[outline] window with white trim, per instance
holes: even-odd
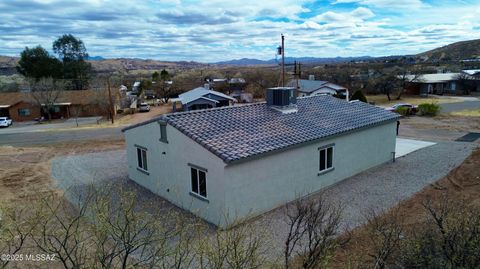
[[[320,148],[319,151],[319,172],[327,171],[328,170],[333,168],[333,146],[328,146],[330,147]]]
[[[142,169],[140,170],[148,171],[147,158],[147,150],[146,148],[136,147],[137,153],[137,168]]]
[[[205,198],[207,197],[206,175],[206,170],[202,170],[197,168],[191,167],[190,166],[191,172],[191,192],[195,194],[199,195]]]

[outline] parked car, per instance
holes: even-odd
[[[410,115],[414,115],[417,113],[418,107],[418,106],[406,103],[399,103],[397,104],[396,104],[391,107],[387,107],[386,110],[390,111],[395,112],[400,108],[405,107],[403,108],[407,108],[408,113],[406,114]]]
[[[140,113],[141,112],[148,112],[150,111],[150,107],[147,103],[143,102],[141,103],[140,104],[138,108]]]
[[[0,127],[8,127],[12,125],[12,119],[11,119],[7,117],[0,117]]]

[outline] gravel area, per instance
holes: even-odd
[[[345,207],[344,214],[344,227],[350,229],[361,225],[364,221],[363,214],[369,209],[382,210],[388,209],[446,175],[451,170],[461,164],[477,145],[472,143],[454,142],[439,142],[438,144],[416,151],[398,159],[393,163],[389,163],[376,167],[344,180],[319,193],[311,195],[309,199],[315,199],[323,192],[329,200],[340,203]],[[136,190],[140,193],[139,197],[149,203],[156,203],[158,209],[166,212],[174,210],[181,214],[191,215],[145,189],[128,179],[127,172],[125,150],[62,157],[53,159],[51,173],[58,187],[67,191],[67,197],[77,198],[92,183],[107,183],[118,182],[118,185],[130,190]],[[268,229],[271,233],[271,239],[273,240],[272,253],[281,255],[284,237],[288,233],[284,215],[285,207],[280,207],[250,221],[261,230]]]
[[[344,229],[351,229],[361,225],[365,222],[364,214],[373,209],[377,212],[381,210],[386,210],[394,206],[403,200],[408,198],[425,187],[447,175],[451,170],[461,164],[471,153],[476,146],[475,144],[458,142],[439,142],[438,144],[413,152],[392,162],[373,168],[346,179],[318,193],[311,195],[308,199],[314,199],[324,194],[328,201],[340,204],[344,207],[343,222]],[[260,227],[270,227],[274,241],[278,250],[282,249],[285,236],[288,232],[284,213],[286,207],[281,207],[267,213],[255,220],[254,223]]]

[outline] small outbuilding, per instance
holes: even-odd
[[[234,222],[258,215],[304,196],[321,190],[346,178],[370,168],[391,161],[395,154],[396,129],[398,114],[361,102],[349,102],[326,95],[321,95],[297,98],[294,88],[274,88],[268,90],[266,102],[167,114],[123,129],[125,135],[129,178],[173,203],[219,226],[224,227]]]

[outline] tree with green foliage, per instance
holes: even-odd
[[[351,100],[357,100],[367,103],[367,99],[365,95],[364,95],[362,91],[358,90],[356,91],[355,91],[351,98]]]
[[[22,51],[20,55],[20,59],[16,68],[18,72],[28,78],[32,78],[38,81],[42,78],[46,78],[50,77],[55,78],[61,78],[62,74],[62,65],[60,61],[54,57],[49,54],[44,48],[39,45],[39,46],[32,48],[27,47]]]
[[[65,34],[53,42],[53,50],[59,57],[62,61],[63,65],[63,78],[71,81],[71,87],[76,90],[84,90],[88,85],[88,81],[92,72],[92,67],[90,63],[86,62],[88,55],[83,41],[70,34]]]
[[[164,80],[165,81],[169,79],[170,78],[170,74],[164,69],[163,69],[160,74],[161,81],[162,80]]]
[[[152,81],[158,81],[160,77],[160,75],[156,70],[152,75]]]

